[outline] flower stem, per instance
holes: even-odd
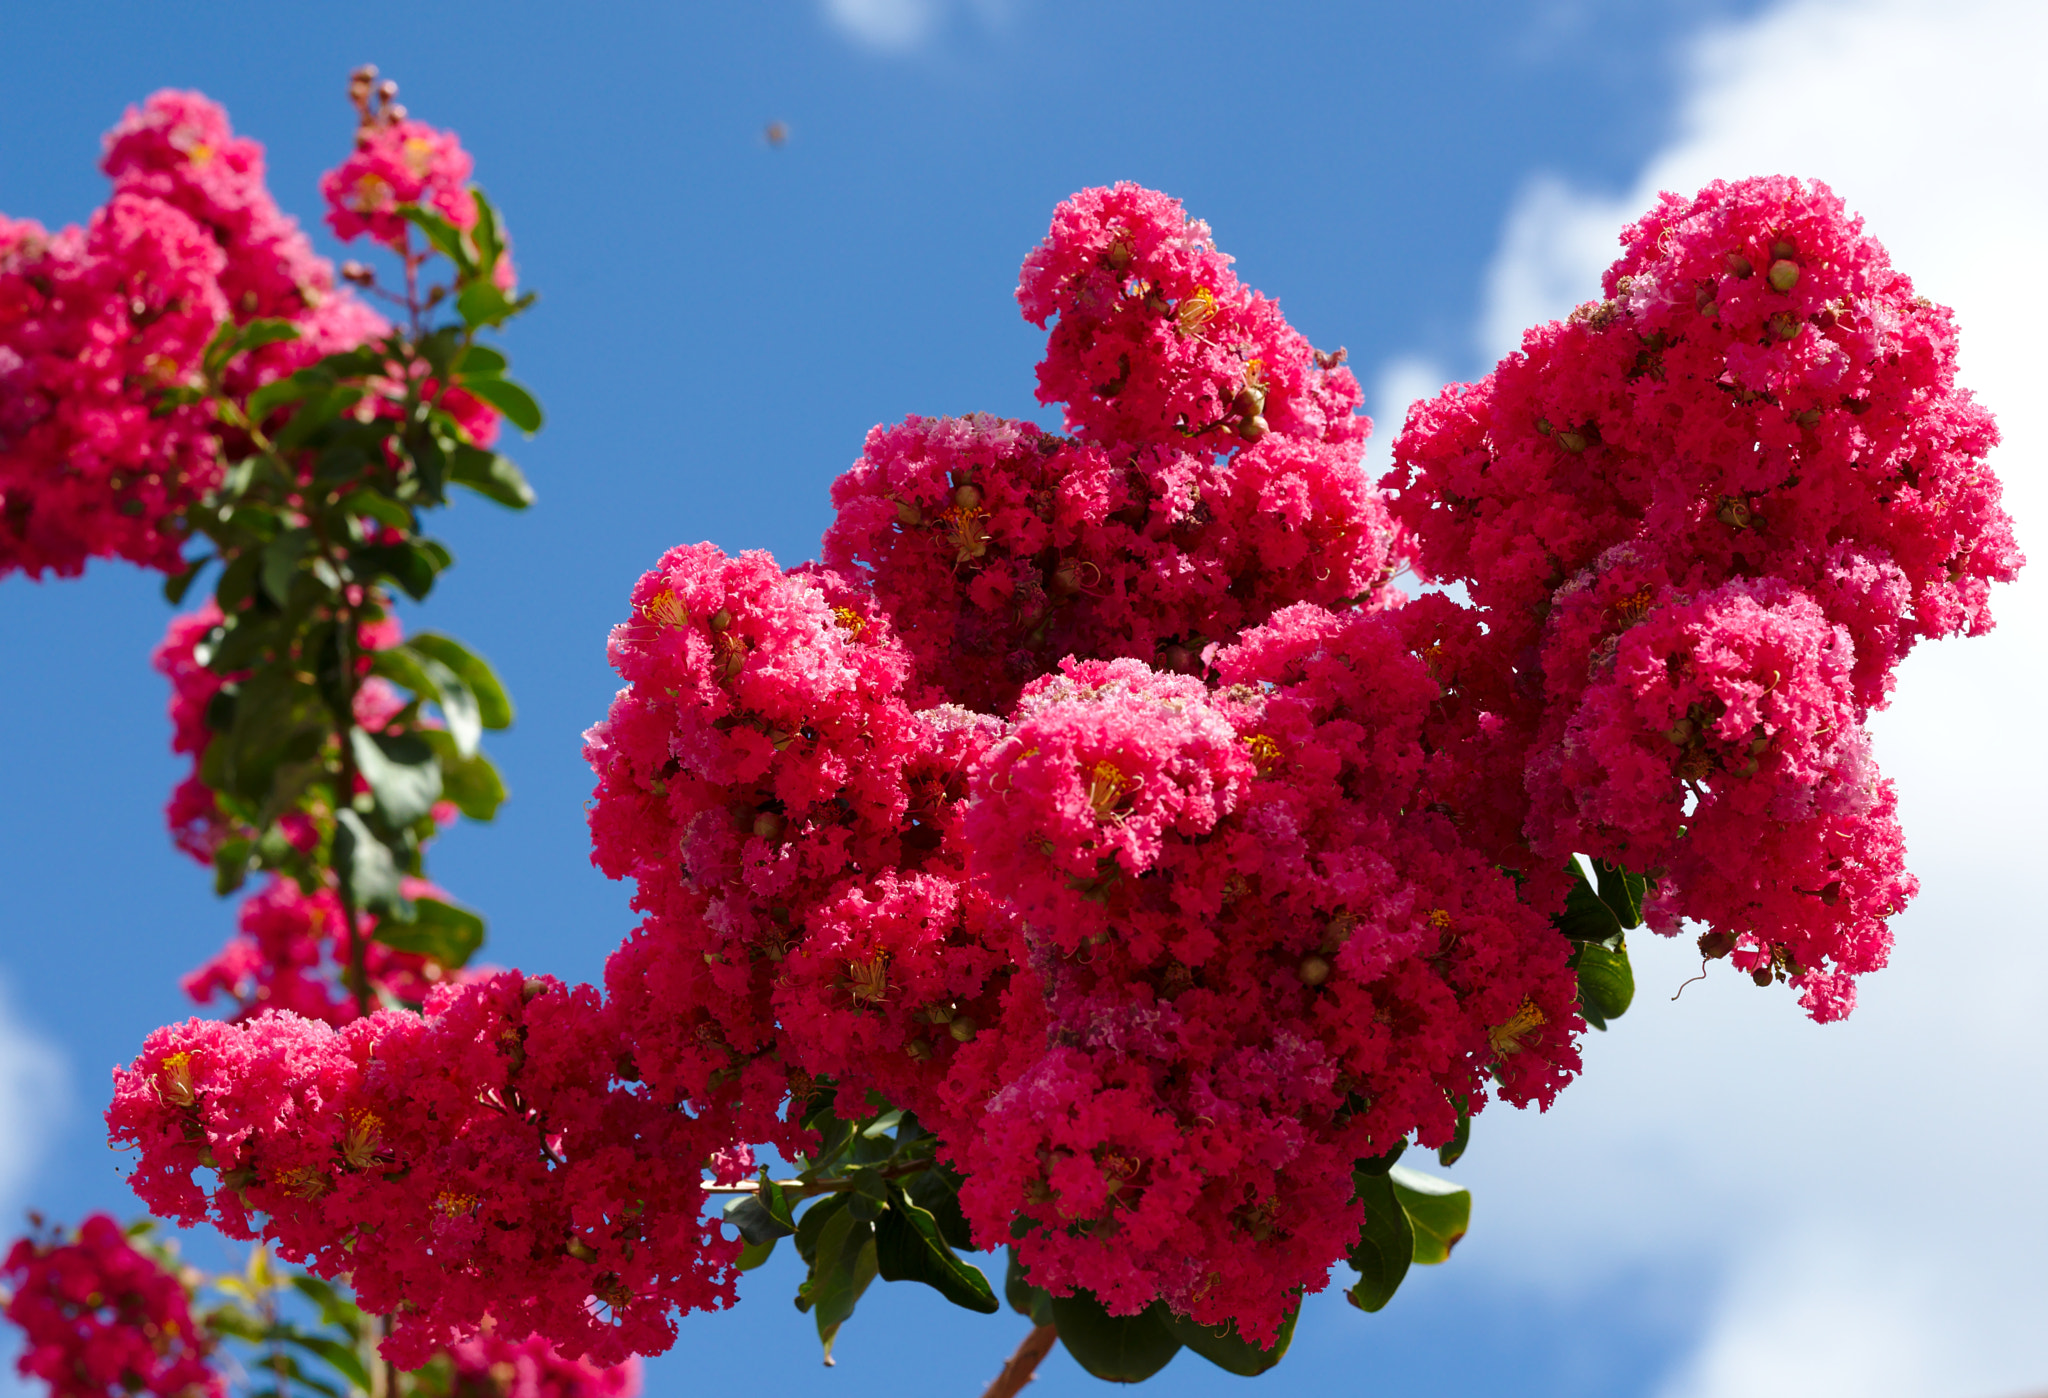
[[[1035,1376],[1037,1368],[1057,1341],[1057,1330],[1050,1324],[1033,1327],[984,1393],[982,1398],[1014,1398]]]

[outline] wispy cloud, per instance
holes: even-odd
[[[2048,1141],[2048,1080],[2038,1039],[2048,993],[2048,928],[2030,878],[2047,838],[2048,747],[2032,739],[2048,682],[2047,407],[2037,387],[2048,375],[2048,287],[2036,275],[2048,213],[2039,153],[2048,147],[2048,92],[2036,68],[2048,44],[2048,7],[2004,0],[1793,0],[1698,43],[1675,137],[1625,195],[1579,191],[1550,176],[1532,179],[1504,230],[1475,339],[1489,359],[1518,344],[1520,329],[1594,296],[1620,227],[1667,188],[1687,193],[1714,178],[1781,172],[1826,180],[1858,211],[1924,293],[1957,309],[1965,379],[1999,415],[2006,443],[1993,457],[2035,568],[1994,600],[2001,624],[1993,636],[1923,646],[1901,671],[1897,702],[1875,722],[1878,756],[1896,782],[1921,898],[1896,924],[1894,965],[1869,979],[1851,1022],[1823,1029],[1802,1022],[1788,997],[1756,991],[1727,973],[1668,998],[1699,961],[1684,945],[1641,939],[1637,1008],[1590,1046],[1588,1072],[1546,1119],[1490,1115],[1462,1173],[1480,1185],[1485,1217],[1461,1256],[1538,1287],[1574,1291],[1679,1253],[1721,1278],[1666,1398],[1991,1397],[2048,1383],[2036,1327],[2048,1304],[2048,1209],[2037,1180]]]
[[[997,28],[1008,18],[1011,0],[821,0],[826,20],[857,44],[877,51],[899,53],[920,49],[936,38],[956,12],[965,11],[976,17],[985,27]]]
[[[0,983],[0,1238],[7,1235],[24,1202],[24,1192],[44,1148],[62,1118],[68,1096],[65,1063],[56,1048],[39,1038],[16,1018],[4,983]]]

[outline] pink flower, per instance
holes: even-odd
[[[474,164],[454,134],[408,118],[390,122],[367,123],[359,130],[354,151],[343,163],[323,176],[320,189],[328,204],[327,221],[338,237],[349,242],[364,234],[394,250],[404,249],[410,226],[397,211],[401,204],[419,205],[439,214],[458,228],[470,228],[476,220],[476,206],[467,184]]]
[[[13,1291],[4,1315],[22,1331],[25,1345],[15,1364],[22,1376],[46,1381],[54,1398],[121,1398],[143,1391],[164,1398],[216,1398],[225,1393],[225,1384],[208,1363],[210,1342],[193,1320],[185,1287],[173,1273],[131,1244],[118,1223],[104,1213],[86,1217],[72,1242],[17,1239],[0,1266],[0,1276]]]

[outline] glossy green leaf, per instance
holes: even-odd
[[[1284,1320],[1272,1348],[1263,1348],[1243,1338],[1233,1321],[1220,1326],[1201,1325],[1185,1317],[1169,1314],[1167,1324],[1170,1331],[1187,1349],[1232,1374],[1252,1378],[1270,1370],[1284,1357],[1290,1345],[1299,1311],[1298,1305]]]
[[[1469,1191],[1451,1182],[1398,1165],[1389,1171],[1388,1177],[1414,1232],[1414,1262],[1430,1266],[1447,1260],[1452,1249],[1469,1227],[1471,1199]]]
[[[436,632],[422,632],[405,642],[408,648],[420,655],[437,661],[455,673],[476,697],[480,722],[485,729],[497,730],[509,727],[514,717],[513,705],[489,664],[452,638]]]
[[[850,1209],[835,1212],[821,1231],[810,1278],[804,1283],[828,1366],[832,1361],[832,1349],[839,1329],[853,1313],[859,1299],[878,1273],[877,1250],[873,1224],[854,1217]]]
[[[401,530],[411,530],[415,523],[412,511],[408,507],[377,490],[365,487],[353,491],[340,502],[343,510],[350,515],[375,520],[379,523]]]
[[[473,343],[461,351],[453,367],[456,378],[460,381],[471,378],[501,377],[508,367],[508,361],[501,352],[487,345]]]
[[[522,509],[532,504],[536,496],[519,467],[507,457],[466,445],[454,452],[450,479],[508,508]]]
[[[770,1211],[755,1194],[741,1194],[728,1201],[723,1208],[723,1219],[735,1228],[747,1244],[773,1243],[777,1239],[793,1235],[795,1230],[776,1219]]]
[[[380,918],[373,939],[401,951],[425,955],[450,970],[464,967],[486,939],[485,921],[472,910],[432,897],[412,898],[413,917],[402,921],[394,917]]]
[[[1624,929],[1614,910],[1602,901],[1587,878],[1584,867],[1578,859],[1568,861],[1568,871],[1573,878],[1564,912],[1553,919],[1554,924],[1567,938],[1582,942],[1603,942],[1619,937]]]
[[[1612,948],[1600,943],[1583,943],[1576,948],[1570,963],[1577,976],[1582,1014],[1595,1028],[1604,1030],[1607,1022],[1624,1014],[1631,1005],[1635,987],[1624,939],[1618,938]]]
[[[746,1242],[743,1246],[736,1264],[739,1270],[743,1272],[753,1270],[765,1264],[773,1254],[778,1240],[771,1238],[761,1243]]]
[[[1005,1278],[1005,1298],[1012,1310],[1031,1319],[1036,1326],[1052,1324],[1051,1298],[1046,1292],[1030,1283],[1019,1261],[1016,1248],[1012,1246],[1007,1249],[1008,1260]]]
[[[513,425],[529,435],[539,431],[543,423],[543,415],[537,402],[526,389],[509,379],[498,378],[475,381],[467,386],[470,392],[496,409]]]
[[[1368,1313],[1382,1309],[1400,1287],[1415,1256],[1415,1234],[1388,1172],[1372,1173],[1362,1170],[1354,1173],[1355,1194],[1364,1206],[1364,1220],[1358,1240],[1346,1256],[1361,1278],[1347,1293],[1352,1303]]]
[[[929,1285],[954,1304],[984,1314],[995,1314],[1002,1309],[984,1273],[958,1256],[946,1242],[932,1214],[909,1199],[893,1182],[889,1187],[889,1206],[875,1225],[879,1274],[886,1281],[914,1281]]]
[[[246,400],[245,411],[251,423],[261,425],[279,406],[305,398],[308,393],[333,386],[333,376],[314,369],[306,369],[270,382],[253,391]]]
[[[1095,1377],[1116,1382],[1139,1382],[1152,1376],[1168,1364],[1183,1345],[1169,1326],[1170,1312],[1158,1301],[1134,1316],[1111,1316],[1094,1295],[1082,1289],[1069,1296],[1052,1296],[1050,1307],[1061,1342],[1080,1365]]]
[[[281,606],[288,600],[300,560],[312,543],[310,532],[301,527],[280,532],[264,547],[260,575],[261,585],[270,598]]]
[[[794,1216],[794,1203],[789,1194],[779,1183],[763,1177],[756,1197],[771,1219],[787,1233],[793,1234],[796,1227]]]
[[[473,242],[477,250],[479,271],[487,275],[494,272],[504,249],[495,207],[480,188],[472,185],[471,190],[476,220],[471,232]]]
[[[375,911],[391,911],[401,903],[399,869],[391,851],[371,833],[356,811],[345,808],[337,814],[333,856],[336,870],[344,878],[357,908]]]
[[[1598,879],[1598,895],[1614,914],[1622,929],[1631,930],[1642,924],[1642,907],[1649,888],[1648,881],[1643,877],[1597,859],[1592,862]]]
[[[350,730],[351,747],[358,768],[387,824],[397,829],[424,817],[442,796],[444,784],[441,768],[431,745],[420,734],[372,734],[358,727]]]
[[[1453,1098],[1452,1103],[1457,1109],[1457,1120],[1452,1139],[1438,1149],[1438,1161],[1444,1168],[1453,1165],[1463,1156],[1469,1144],[1471,1125],[1470,1112],[1462,1099]]]
[[[818,1250],[824,1229],[836,1215],[844,1212],[847,1201],[844,1195],[834,1194],[815,1202],[805,1211],[799,1221],[795,1237],[795,1245],[800,1256],[808,1266],[815,1265]]]

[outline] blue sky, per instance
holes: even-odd
[[[1089,5],[1051,0],[779,0],[747,6],[41,6],[0,16],[1,210],[53,224],[83,218],[103,195],[96,142],[124,106],[161,86],[200,87],[268,146],[279,201],[315,223],[314,179],[347,149],[346,70],[375,60],[418,116],[459,130],[511,225],[524,281],[544,298],[507,347],[551,413],[543,435],[516,448],[542,498],[524,517],[465,501],[445,521],[459,563],[432,599],[432,620],[493,657],[521,708],[495,749],[514,795],[496,826],[459,829],[435,850],[436,878],[491,916],[491,959],[591,979],[631,924],[624,893],[588,867],[578,737],[612,695],[602,642],[638,572],[679,541],[808,557],[828,516],[827,488],[875,422],[980,409],[1029,417],[1038,336],[1015,314],[1014,271],[1064,195],[1122,177],[1174,192],[1318,346],[1346,345],[1387,434],[1409,396],[1485,370],[1509,331],[1588,295],[1617,229],[1662,186],[1782,169],[1835,180],[1928,291],[1963,312],[1966,369],[2006,421],[2005,474],[2025,545],[2040,532],[2039,292],[2006,275],[2043,252],[2037,163],[2045,118],[2022,59],[2043,47],[2039,17],[1997,0],[1697,0],[1554,3]],[[2019,1328],[2048,1298],[2037,1267],[2048,1225],[2027,1161],[2048,1142],[2039,1033],[2047,921],[2013,876],[2048,836],[2030,798],[2048,772],[2024,732],[2048,647],[2041,587],[2016,585],[1997,637],[1916,655],[1878,732],[1927,892],[1900,926],[1901,954],[1839,1032],[1804,1026],[1792,1004],[1709,982],[1675,1008],[1647,991],[1549,1118],[1486,1118],[1461,1174],[1480,1192],[1475,1232],[1449,1266],[1418,1273],[1386,1313],[1364,1318],[1325,1296],[1269,1387],[1717,1398],[1721,1393],[1993,1394],[2043,1380]],[[149,576],[99,565],[81,582],[0,584],[0,1208],[133,1211],[97,1124],[107,1073],[154,1025],[187,1012],[174,982],[227,935],[232,913],[167,843],[158,812],[176,773],[148,652],[168,614]],[[692,1318],[647,1385],[658,1396],[736,1380],[779,1394],[978,1391],[1023,1329],[896,1286],[873,1291],[823,1372],[789,1272],[771,1265],[734,1315]],[[1159,1382],[1186,1393],[1245,1385],[1183,1358]],[[1639,948],[1645,986],[1683,979],[1681,948]],[[1095,1387],[1059,1356],[1034,1392]]]

